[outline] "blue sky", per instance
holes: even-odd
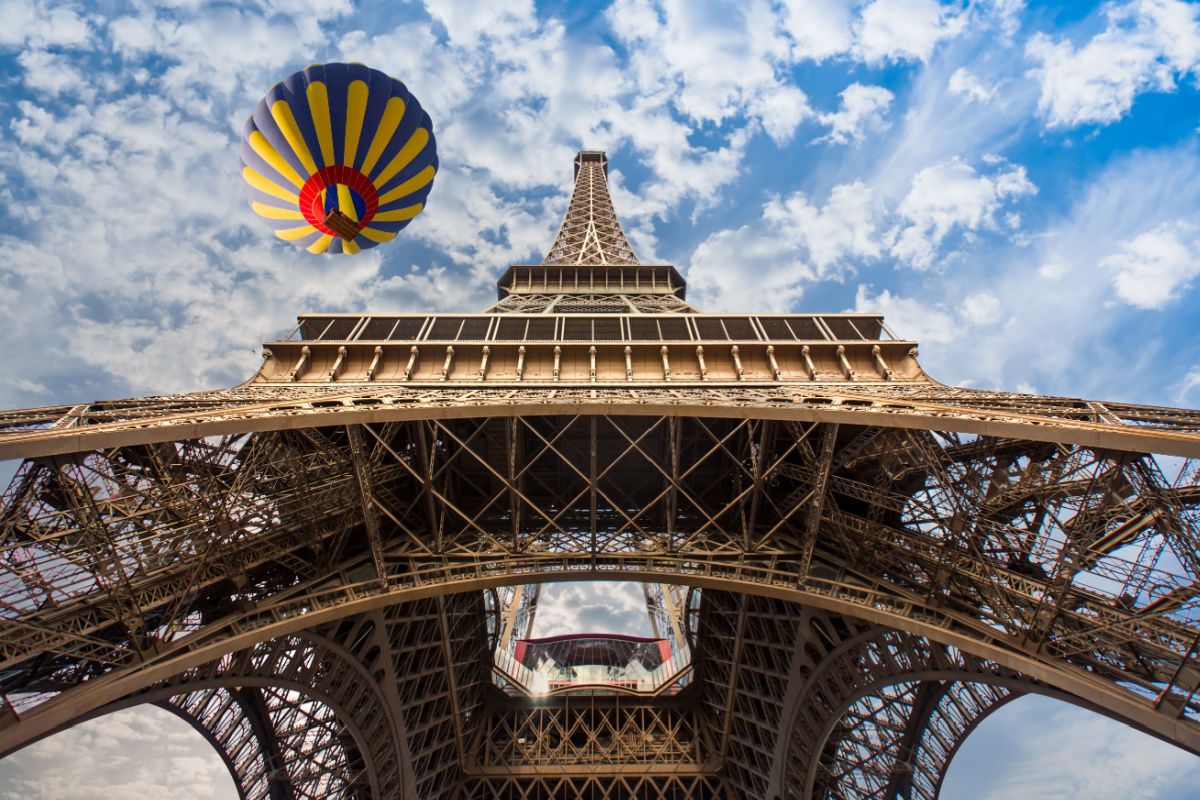
[[[706,3],[630,0],[609,3],[329,2],[0,2],[0,315],[6,327],[0,406],[17,407],[233,385],[256,367],[259,342],[287,329],[298,311],[477,310],[493,299],[493,281],[508,263],[540,260],[564,211],[573,154],[579,148],[607,149],[617,207],[642,260],[674,263],[688,275],[691,300],[706,310],[883,311],[898,334],[921,341],[923,364],[944,383],[1179,405],[1200,405],[1197,280],[1200,270],[1200,22],[1197,5],[1174,0],[1122,0],[1112,3],[900,0]],[[404,80],[433,117],[442,166],[426,210],[394,243],[355,257],[315,257],[272,238],[247,207],[240,184],[237,145],[246,116],[271,83],[312,62],[361,61]],[[1097,744],[1093,757],[1128,776],[1129,760],[1101,757],[1131,734],[1103,720],[1088,720],[1084,737],[1068,712],[1022,701],[980,730],[1019,743],[1018,709]],[[1179,797],[1200,772],[1186,759],[1175,784],[1138,780],[1128,797]]]

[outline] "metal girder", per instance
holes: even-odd
[[[449,699],[452,712],[451,717],[454,729],[454,740],[458,749],[458,761],[465,761],[466,754],[464,738],[464,729],[459,700],[458,676],[454,664],[454,653],[451,641],[443,597],[436,598],[437,606],[437,622],[441,632],[440,640],[444,660],[446,665],[445,674],[448,687]]]
[[[894,767],[892,776],[880,795],[882,797],[908,799],[912,793],[912,765],[925,734],[933,713],[945,692],[945,687],[939,682],[922,682],[915,690],[911,707],[905,720],[902,734],[898,741]]]
[[[736,796],[728,792],[720,776],[685,776],[575,777],[538,777],[532,778],[513,776],[494,778],[481,778],[469,781],[464,786],[462,797],[471,800],[544,800],[551,798],[566,800],[626,800],[632,798],[651,800],[674,800],[679,797],[700,800],[731,800]]]
[[[386,585],[387,568],[385,564],[379,518],[372,489],[371,475],[361,431],[358,426],[347,426],[346,431],[349,444],[349,450],[356,480],[362,500],[362,513],[372,560],[377,577],[382,584]]]
[[[1102,712],[1083,697],[1063,695],[999,664],[894,631],[873,629],[844,640],[824,657],[806,680],[800,709],[790,738],[787,777],[782,783],[784,798],[934,798],[951,757],[976,724],[994,709],[1021,692],[1038,692]]]
[[[586,696],[549,699],[535,705],[510,697],[493,705],[479,731],[471,757],[466,762],[465,773],[476,776],[520,775],[584,775],[677,774],[716,775],[720,765],[719,756],[706,750],[697,728],[695,709],[688,703],[675,700],[632,702],[612,697]]]
[[[291,798],[289,787],[283,782],[271,780],[269,776],[279,765],[269,766],[258,731],[251,724],[242,705],[229,689],[215,688],[176,696],[156,704],[187,722],[206,739],[226,764],[241,800],[276,800],[280,798]]]
[[[801,572],[807,574],[810,569],[815,548],[820,535],[820,527],[825,506],[828,483],[831,470],[838,431],[837,424],[826,424],[822,429],[820,449],[815,460],[815,477],[809,490],[808,511],[803,533],[803,547],[800,563]]]
[[[238,687],[227,690],[241,708],[243,715],[254,735],[258,750],[262,754],[268,786],[267,800],[293,800],[295,794],[281,750],[274,723],[261,690],[254,687]]]
[[[674,381],[668,386],[541,386],[517,384],[483,388],[430,388],[396,385],[285,387],[251,386],[223,392],[163,398],[159,401],[118,401],[96,406],[86,424],[64,429],[50,428],[61,409],[0,413],[0,456],[6,459],[39,457],[135,444],[174,441],[181,437],[210,436],[277,430],[290,427],[395,422],[435,417],[493,414],[500,416],[569,413],[588,407],[604,413],[763,418],[804,422],[831,422],[868,426],[928,428],[986,436],[997,436],[1189,457],[1200,456],[1200,413],[1177,409],[1123,406],[1122,425],[1095,421],[1078,410],[1079,401],[1067,398],[1051,404],[969,390],[921,386],[856,387],[851,386],[743,384],[721,387]]]

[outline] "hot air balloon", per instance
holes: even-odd
[[[333,63],[310,66],[274,86],[257,106],[246,125],[240,153],[251,209],[273,227],[278,238],[297,243],[314,253],[356,253],[393,239],[423,208],[438,166],[431,119],[401,81],[360,64]]]

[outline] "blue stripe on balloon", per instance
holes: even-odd
[[[362,66],[358,76],[367,82],[369,88],[368,97],[358,149],[353,165],[357,169],[361,169],[388,101],[392,95],[391,79],[382,73]]]
[[[328,90],[334,155],[337,164],[343,163],[346,122],[347,88],[349,83],[347,79],[348,71],[346,64],[326,64],[323,68],[325,82]]]
[[[380,189],[380,194],[383,195],[400,184],[414,177],[427,166],[432,165],[436,171],[438,164],[436,157],[436,141],[432,129],[432,123],[427,114],[422,111],[417,118],[416,122],[412,127],[413,132],[419,127],[425,127],[430,133],[429,140],[426,145],[413,159],[410,163]],[[396,147],[397,152],[410,135],[405,136],[397,135],[396,139],[401,140],[401,145]],[[427,193],[431,187],[432,182],[414,195],[423,197],[422,192]],[[412,204],[406,202],[401,205],[407,205]],[[387,207],[393,207],[394,203]]]
[[[392,85],[391,90],[392,94],[403,98],[406,104],[405,112],[392,138],[384,149],[374,171],[377,175],[387,166],[395,155],[408,141],[420,125],[423,117],[423,113],[419,105],[404,85],[398,81],[390,78]],[[397,182],[393,180],[388,185]]]
[[[312,111],[306,93],[308,82],[303,71],[290,76],[282,83],[283,95],[288,102],[303,139],[318,170],[325,166],[318,137],[312,119]]]

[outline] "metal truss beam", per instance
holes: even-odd
[[[0,414],[0,459],[32,458],[198,437],[270,431],[305,426],[399,422],[420,419],[490,415],[507,417],[581,412],[655,416],[747,418],[936,430],[1189,457],[1200,456],[1200,412],[1109,403],[1121,424],[1097,419],[1085,401],[1068,398],[1032,398],[943,387],[915,386],[874,387],[740,385],[723,387],[680,382],[665,386],[596,387],[515,385],[483,388],[447,389],[392,386],[249,387],[221,392],[97,404],[71,428],[54,428],[54,423],[77,408],[66,406]]]

